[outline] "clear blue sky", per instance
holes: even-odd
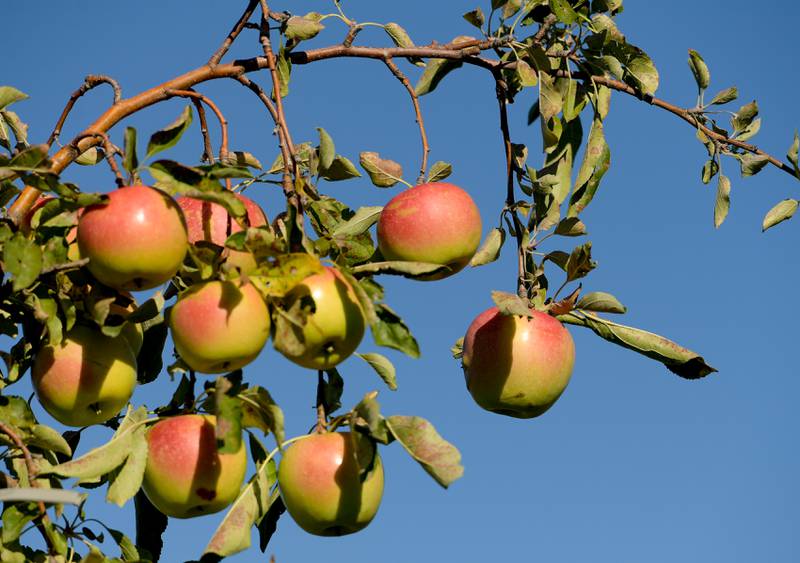
[[[800,422],[797,352],[798,219],[761,234],[761,218],[776,201],[797,195],[800,183],[770,167],[754,178],[741,179],[734,161],[723,162],[733,183],[731,213],[720,231],[713,230],[714,187],[699,183],[704,150],[686,123],[635,100],[616,94],[606,126],[613,164],[585,218],[599,266],[583,287],[613,292],[630,310],[620,321],[664,334],[703,354],[720,372],[694,383],[679,379],[657,363],[606,343],[583,329],[571,327],[578,352],[570,388],[550,412],[537,420],[519,421],[484,412],[473,404],[449,348],[479,312],[491,305],[490,290],[513,290],[515,267],[511,245],[497,263],[432,284],[385,278],[389,303],[403,315],[422,343],[423,357],[414,361],[388,350],[398,369],[399,391],[392,393],[355,358],[342,365],[348,406],[376,388],[386,414],[416,414],[428,418],[463,453],[466,475],[447,491],[442,490],[395,445],[382,450],[386,469],[386,496],[376,520],[362,533],[336,540],[307,535],[285,516],[268,550],[280,563],[320,560],[391,563],[456,561],[629,562],[790,562],[800,560],[800,457],[796,437]],[[23,89],[32,98],[14,107],[30,125],[31,141],[44,143],[67,98],[88,73],[108,73],[119,80],[128,96],[203,63],[223,38],[245,2],[86,2],[18,2],[4,8],[2,82]],[[712,71],[711,91],[738,85],[742,103],[757,98],[765,122],[755,142],[782,158],[800,121],[795,39],[800,6],[793,2],[678,1],[629,3],[618,21],[628,38],[651,54],[661,73],[659,96],[683,106],[694,105],[695,85],[686,63],[688,47],[700,50]],[[338,151],[356,161],[359,150],[374,150],[402,163],[410,180],[419,161],[418,136],[407,95],[379,62],[350,60],[296,67],[286,108],[295,141],[315,140],[318,125],[333,135]],[[504,195],[503,161],[493,84],[482,70],[468,68],[447,78],[434,93],[422,99],[434,159],[454,163],[453,181],[471,192],[481,207],[486,231],[496,220]],[[473,32],[460,15],[476,6],[473,1],[348,2],[345,9],[358,21],[399,21],[420,44]],[[315,376],[291,365],[269,347],[245,372],[248,380],[267,387],[286,410],[288,435],[303,433],[312,424]],[[231,124],[231,148],[249,150],[267,164],[278,154],[271,123],[256,99],[234,82],[199,86],[219,104]],[[164,562],[197,558],[222,515],[169,524]],[[381,192],[363,180],[322,187],[353,206],[384,204],[399,188]],[[142,151],[148,135],[175,118],[186,101],[172,101],[142,112],[124,124],[138,127]],[[524,123],[534,91],[520,95],[512,113],[512,139],[529,144],[534,163],[540,158],[539,130]],[[110,92],[102,87],[77,103],[62,137],[66,140],[86,125],[110,101]],[[114,183],[106,168],[69,168],[63,177],[90,191],[108,191]],[[168,156],[195,163],[203,149],[197,124]],[[99,500],[89,509],[132,534],[132,507],[120,510]],[[173,391],[167,375],[135,392],[134,403],[155,403]],[[272,216],[281,206],[280,192],[268,186],[250,192]],[[332,2],[274,2],[273,9],[332,11]],[[257,36],[249,31],[234,51],[237,58],[258,54]],[[333,21],[312,46],[340,42],[344,30]],[[357,44],[387,44],[380,30],[366,30]],[[231,561],[265,561],[254,549]],[[104,428],[90,433],[96,440],[109,434]],[[14,391],[27,396],[30,387],[22,383]],[[376,349],[367,336],[361,351]],[[121,144],[121,126],[111,136]]]

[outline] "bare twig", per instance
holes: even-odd
[[[72,93],[53,130],[46,144],[49,146],[57,139],[65,122],[67,117],[78,99],[90,90],[103,83],[110,84],[114,92],[113,104],[117,104],[121,98],[121,88],[118,82],[109,76],[103,75],[89,75],[84,79],[84,83],[76,90]]]
[[[106,132],[88,131],[78,135],[70,144],[76,150],[78,150],[78,145],[81,140],[88,137],[96,137],[101,139],[106,160],[108,164],[115,176],[115,182],[121,189],[125,184],[125,180],[113,155],[121,152],[118,147],[112,144]]]
[[[208,97],[196,91],[188,89],[166,89],[167,96],[183,97],[201,101],[213,111],[218,119],[221,129],[221,143],[219,153],[219,159],[224,162],[228,155],[228,124],[221,111],[217,105]]]
[[[202,101],[196,98],[190,98],[197,111],[200,123],[201,133],[203,137],[204,147],[204,151],[201,160],[205,162],[213,163],[214,161],[213,148],[212,148],[205,109]]]
[[[212,56],[207,63],[210,65],[215,65],[219,63],[243,29],[246,27],[248,21],[258,5],[258,0],[250,0],[242,15],[233,27],[217,51]]]
[[[419,175],[417,180],[417,184],[424,182],[428,157],[430,150],[417,94],[407,78],[393,61],[391,58],[385,58],[384,62],[394,75],[404,86],[410,95],[414,108],[417,123],[419,127],[422,145],[422,157]]]

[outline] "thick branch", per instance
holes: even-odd
[[[215,65],[219,63],[243,29],[246,27],[248,21],[258,5],[258,0],[250,0],[248,5],[240,18],[231,30],[220,47],[212,56],[207,63],[210,65]]]
[[[105,75],[88,75],[81,86],[72,93],[47,142],[48,147],[57,139],[65,122],[67,117],[76,103],[77,99],[84,95],[85,93],[99,85],[105,83],[112,86],[114,93],[113,104],[117,104],[121,98],[121,88],[118,82],[110,77]]]
[[[419,127],[422,146],[422,154],[421,165],[419,175],[417,180],[417,184],[424,182],[428,157],[430,150],[417,94],[408,79],[394,62],[389,57],[383,60],[395,77],[401,82],[408,92],[411,98],[414,108],[416,121]]]

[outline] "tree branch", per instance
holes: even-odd
[[[81,86],[72,93],[53,130],[46,144],[49,146],[57,139],[65,122],[67,117],[78,99],[90,90],[103,83],[110,84],[114,92],[113,104],[117,104],[121,98],[121,88],[118,82],[110,77],[105,75],[88,75]]]
[[[220,161],[225,161],[229,153],[228,146],[228,123],[218,107],[209,97],[190,89],[183,90],[177,89],[167,89],[166,92],[169,96],[190,98],[202,102],[210,108],[215,114],[220,124],[221,130],[221,144],[219,154]]]
[[[258,5],[258,0],[250,0],[248,5],[239,19],[228,34],[222,44],[209,60],[208,64],[213,66],[219,63],[243,29],[246,27],[248,21]]]
[[[125,184],[125,180],[114,158],[114,154],[119,153],[119,149],[111,143],[109,136],[104,132],[88,131],[78,135],[69,145],[73,147],[77,150],[78,145],[81,140],[85,138],[95,137],[101,139],[105,155],[105,159],[115,176],[115,182],[121,189]]]

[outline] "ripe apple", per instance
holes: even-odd
[[[282,498],[290,515],[299,526],[311,534],[323,536],[340,536],[356,532],[367,526],[375,516],[382,498],[384,483],[383,467],[378,452],[374,451],[374,468],[365,480],[361,481],[350,433],[326,433],[312,435],[294,443],[285,450],[278,471],[278,482]],[[372,443],[359,435],[358,448],[375,448]],[[369,450],[361,451],[368,458]]]
[[[169,316],[169,322],[175,347],[183,360],[194,370],[205,373],[222,373],[241,368],[255,359],[268,339],[270,328],[270,318],[268,309],[259,292],[249,283],[239,284],[232,281],[210,281],[192,286],[180,295]]]
[[[492,307],[476,317],[469,327],[465,336],[462,361],[467,388],[477,403],[483,408],[497,413],[519,418],[532,418],[540,415],[550,408],[566,388],[573,369],[575,352],[572,337],[559,321],[545,313],[531,309],[531,319],[521,316],[501,314],[497,307]]]
[[[233,502],[239,493],[245,477],[247,461],[244,443],[236,453],[221,453],[217,451],[215,432],[216,417],[208,415],[189,414],[172,417],[159,421],[148,432],[148,454],[142,487],[148,498],[157,509],[166,515],[178,518],[186,518],[218,512]]]
[[[323,370],[330,369],[343,361],[354,352],[363,338],[366,322],[363,310],[351,285],[337,269],[325,266],[322,272],[309,276],[287,294],[287,306],[291,307],[296,301],[310,296],[314,303],[314,311],[308,315],[307,320],[302,332],[305,345],[305,352],[299,355],[293,355],[283,350],[280,351],[289,359],[298,365],[312,369]]]
[[[75,325],[59,346],[45,346],[37,353],[32,369],[32,379],[35,392],[44,409],[61,423],[70,426],[85,426],[105,422],[117,414],[128,402],[134,390],[137,372],[135,356],[123,335],[113,338],[102,334],[99,330],[81,325]]]
[[[479,246],[481,238],[481,220],[477,206],[467,192],[453,184],[436,182],[415,186],[402,192],[389,201],[381,213],[377,226],[378,245],[381,253],[388,260],[427,262],[445,265],[450,269],[436,274],[417,277],[423,280],[438,280],[458,272],[467,265]]]
[[[89,258],[88,269],[98,280],[116,289],[137,291],[153,288],[169,280],[179,269],[187,250],[187,234],[182,212],[173,199],[157,189],[141,185],[135,185],[117,189],[109,194],[109,202],[104,205],[98,204],[87,207],[78,222],[78,242],[81,255]]]
[[[230,235],[243,230],[238,222],[230,216],[222,205],[185,196],[175,199],[185,215],[189,242],[207,241],[222,247]],[[267,224],[267,219],[262,209],[252,200],[240,194],[235,195],[245,206],[250,227],[259,227]],[[256,269],[255,259],[251,253],[229,249],[227,259],[228,263],[239,268],[243,273],[249,273]]]

